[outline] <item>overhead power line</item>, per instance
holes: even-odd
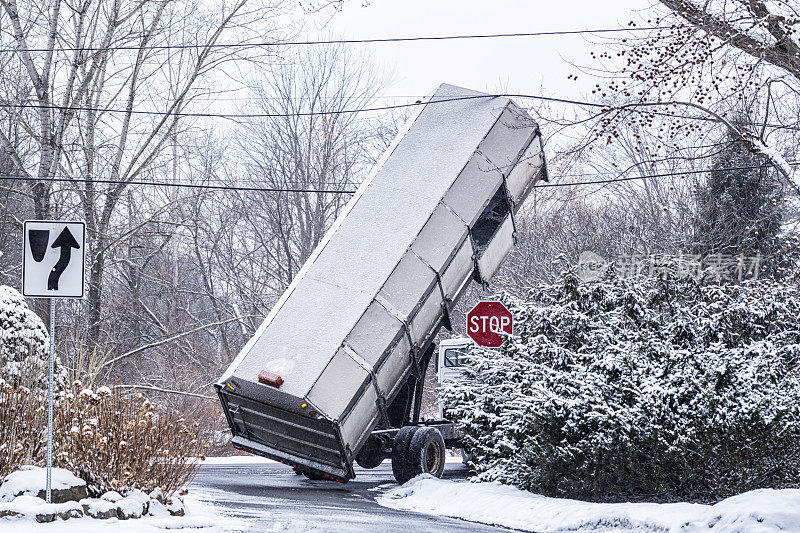
[[[27,176],[15,176],[5,175],[0,176],[0,180],[16,180],[29,182],[78,183],[125,184],[139,186],[156,186],[230,191],[261,192],[306,193],[352,194],[357,191],[351,189],[345,190],[306,188],[288,188],[211,184],[190,183],[182,182],[167,182],[135,180],[105,179],[85,176],[71,177],[56,177],[42,178]]]
[[[138,186],[155,186],[226,191],[260,192],[303,193],[336,194],[354,194],[356,189],[341,189],[289,188],[234,185],[189,183],[183,182],[167,182],[135,180],[130,181],[95,178],[83,176],[77,177],[65,177],[39,178],[27,176],[20,176],[0,175],[0,180],[35,182],[54,182],[65,183],[76,182],[81,183],[124,184]],[[533,188],[568,187],[607,184],[639,180],[687,175],[694,175],[706,173],[712,170],[695,170],[679,171],[597,180],[574,182],[546,183]],[[718,168],[713,169],[719,171],[752,170],[771,167],[770,164]],[[787,163],[792,166],[799,166],[800,162],[794,161]]]
[[[92,52],[126,50],[170,50],[220,48],[250,48],[261,47],[327,45],[336,44],[368,44],[437,41],[512,38],[545,37],[590,34],[598,34],[647,31],[662,29],[670,29],[675,27],[651,26],[645,27],[611,28],[604,28],[577,30],[564,30],[533,32],[522,32],[483,34],[468,34],[433,36],[394,37],[380,38],[285,41],[265,41],[234,43],[190,44],[134,46],[84,47],[56,47],[56,51],[81,51]],[[0,48],[0,53],[9,53],[18,52],[19,48]],[[43,53],[51,50],[42,48],[31,48],[28,52]]]
[[[574,186],[607,184],[630,181],[669,177],[680,175],[693,175],[711,172],[710,168],[705,170],[678,171],[672,172],[651,174],[607,179],[576,182],[547,183],[540,185],[536,185],[535,188],[558,187]],[[772,165],[765,163],[766,164],[723,168],[715,168],[712,170],[719,171],[752,170],[772,167]],[[799,166],[800,162],[787,162],[792,166]]]
[[[571,99],[528,94],[510,93],[466,95],[428,100],[423,97],[413,102],[379,106],[337,110],[303,111],[288,113],[224,113],[133,110],[95,107],[47,105],[31,103],[14,103],[4,102],[0,103],[0,108],[45,109],[55,109],[65,111],[88,111],[96,113],[129,113],[134,115],[174,116],[178,117],[235,119],[262,118],[282,118],[300,116],[324,116],[383,111],[414,107],[422,105],[435,104],[464,100],[501,97],[531,99],[546,102],[606,109],[610,111],[614,111],[614,105],[595,102],[590,102]],[[672,118],[717,122],[714,117],[690,116],[654,111],[649,111],[649,113]],[[798,126],[792,126],[769,123],[769,127],[798,130]],[[666,106],[671,102],[660,102]],[[656,102],[647,102],[651,104]]]
[[[0,103],[0,108],[45,109],[52,109],[64,111],[87,111],[97,113],[128,113],[136,115],[170,116],[200,118],[224,118],[228,119],[249,118],[277,118],[301,116],[322,116],[393,110],[431,104],[438,104],[456,101],[503,97],[527,98],[556,103],[564,103],[594,107],[609,108],[605,104],[536,95],[512,94],[480,94],[478,95],[467,95],[427,100],[423,99],[408,103],[359,108],[336,110],[304,111],[288,113],[222,113],[133,110],[97,107],[46,105],[31,103],[16,103],[6,102]]]

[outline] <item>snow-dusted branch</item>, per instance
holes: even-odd
[[[666,102],[635,102],[604,108],[601,114],[619,113],[629,110],[644,108],[655,108],[684,107],[699,111],[707,115],[707,119],[723,125],[733,137],[739,140],[753,152],[762,155],[780,174],[790,186],[800,193],[800,182],[792,167],[780,153],[773,147],[769,146],[755,133],[737,125],[720,114],[705,106],[691,101],[670,101]]]
[[[102,367],[108,367],[119,361],[137,353],[175,341],[187,336],[206,329],[245,319],[250,317],[250,315],[243,315],[220,321],[202,325],[155,342],[149,343],[124,353],[103,363]]]
[[[127,384],[123,384],[121,385],[115,385],[114,388],[126,389],[147,390],[157,392],[180,395],[203,399],[215,400],[217,397],[182,391],[145,385]]]

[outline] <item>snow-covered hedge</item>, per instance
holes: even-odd
[[[27,305],[22,295],[11,287],[0,285],[0,380],[16,386],[22,386],[41,391],[47,390],[47,384],[49,349],[49,335],[44,323]],[[67,374],[61,363],[60,359],[56,357],[54,374],[57,388],[61,388],[66,384]]]
[[[55,363],[54,434],[55,464],[73,472],[87,483],[90,496],[112,490],[127,493],[133,490],[159,491],[169,496],[191,479],[208,445],[200,438],[199,424],[186,422],[175,410],[161,409],[138,394],[126,394],[103,385],[92,390],[79,381],[67,384],[68,374],[57,357]],[[46,414],[46,397],[49,351],[49,335],[41,319],[28,308],[23,297],[13,288],[0,285],[0,477],[7,475],[24,464],[43,464],[45,460]]]
[[[549,495],[594,498],[651,496],[666,499],[681,497],[715,498],[760,487],[794,487],[800,485],[800,380],[796,374],[800,353],[800,296],[796,287],[767,280],[725,286],[700,284],[691,279],[612,279],[585,285],[570,273],[559,284],[534,289],[523,298],[502,297],[515,316],[515,333],[500,350],[477,350],[466,381],[443,392],[452,416],[466,423],[467,439],[480,480],[495,480]]]

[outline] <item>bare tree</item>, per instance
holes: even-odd
[[[26,218],[26,198],[20,183],[13,179],[15,171],[11,158],[7,156],[6,151],[0,147],[0,208],[0,284],[15,284],[20,275],[22,261],[20,248],[19,244],[21,240],[21,221]]]
[[[382,130],[351,111],[367,106],[381,86],[381,78],[362,57],[351,55],[344,47],[317,47],[301,49],[283,58],[284,65],[251,85],[260,113],[269,117],[250,120],[241,128],[229,155],[227,177],[229,184],[270,189],[263,192],[241,191],[221,196],[199,198],[195,209],[207,213],[206,217],[192,216],[192,237],[195,256],[202,269],[206,293],[214,302],[220,317],[233,311],[233,301],[240,314],[250,316],[246,330],[252,331],[294,277],[366,174],[374,157],[375,138]],[[229,303],[223,305],[220,299],[223,294]]]
[[[311,190],[320,192],[281,192],[252,195],[252,228],[270,228],[269,240],[277,239],[277,246],[271,245],[265,250],[275,259],[273,272],[278,286],[286,286],[311,253],[350,196],[339,192],[353,191],[368,169],[369,156],[367,143],[374,137],[373,131],[353,110],[366,107],[381,88],[381,81],[368,63],[342,46],[301,49],[288,59],[297,67],[280,69],[253,87],[263,113],[283,116],[248,122],[241,131],[237,149],[249,182],[286,190]]]
[[[17,83],[28,91],[18,104],[2,108],[0,112],[20,122],[28,137],[22,150],[0,130],[0,144],[9,154],[15,166],[28,182],[36,216],[42,219],[53,215],[78,215],[86,220],[89,246],[88,337],[93,345],[100,343],[103,278],[109,254],[127,232],[116,229],[114,215],[125,190],[132,181],[152,179],[167,146],[188,119],[180,118],[198,95],[209,93],[210,78],[226,64],[246,56],[248,47],[217,47],[226,35],[233,34],[242,45],[255,35],[255,20],[267,21],[278,12],[282,0],[249,1],[239,0],[212,5],[201,0],[163,0],[148,2],[121,0],[82,0],[76,3],[64,1],[0,0],[0,46],[15,49],[9,72],[22,71],[26,77]]]
[[[138,186],[129,186],[121,197],[113,222],[117,235],[139,227],[117,246],[106,267],[104,307],[114,352],[105,363],[124,384],[204,395],[209,384],[242,347],[298,270],[369,170],[380,135],[391,128],[373,118],[364,120],[349,111],[366,106],[377,87],[376,76],[362,58],[349,57],[343,49],[319,49],[300,51],[282,58],[274,74],[264,76],[251,88],[260,114],[282,116],[252,120],[214,134],[184,134],[168,169],[192,185],[231,185],[231,190],[178,189],[162,186],[148,188],[144,195]],[[235,190],[236,186],[265,190]]]
[[[789,185],[799,190],[800,180],[784,156],[788,152],[794,154],[800,105],[800,49],[797,38],[799,5],[793,0],[766,2],[761,0],[707,1],[685,0],[661,0],[662,11],[657,10],[646,22],[661,27],[645,38],[623,39],[615,49],[595,55],[595,68],[612,72],[608,83],[598,85],[594,92],[608,103],[599,113],[599,124],[593,139],[607,143],[614,142],[620,134],[620,125],[627,120],[649,129],[658,118],[668,119],[658,134],[659,142],[651,155],[657,158],[667,155],[688,136],[697,131],[719,126],[775,167]],[[746,121],[734,120],[742,115],[749,117]]]

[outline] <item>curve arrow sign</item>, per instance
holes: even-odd
[[[81,248],[67,226],[63,230],[50,247],[52,248],[60,248],[60,256],[53,268],[48,277],[48,290],[58,290],[58,283],[62,274],[67,267],[71,259],[72,248],[78,249]]]

